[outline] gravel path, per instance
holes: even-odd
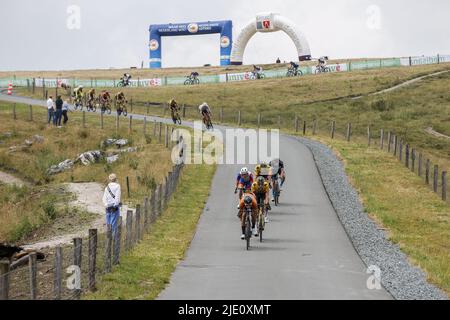
[[[45,248],[50,248],[58,246],[56,245],[72,244],[73,238],[80,237],[87,237],[89,228],[98,229],[99,233],[103,233],[106,226],[104,208],[102,201],[104,186],[98,183],[68,183],[66,185],[68,191],[76,195],[76,199],[69,204],[73,207],[77,207],[85,210],[96,217],[94,221],[88,226],[83,227],[68,233],[53,237],[44,241],[30,244],[26,244],[22,246],[24,249],[41,250]],[[126,213],[129,208],[125,204],[121,209],[121,214],[123,221],[126,221]]]
[[[439,289],[427,282],[425,273],[409,263],[406,255],[402,253],[399,247],[388,240],[387,234],[372,221],[364,211],[363,207],[359,200],[358,194],[349,182],[343,165],[328,147],[320,143],[302,138],[297,138],[312,151],[324,185],[331,201],[343,225],[355,248],[367,266],[378,266],[381,270],[382,285],[397,299],[406,300],[427,300],[448,299],[447,295]]]

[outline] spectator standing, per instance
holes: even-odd
[[[54,105],[53,100],[51,95],[47,101],[48,115],[48,124],[50,124],[53,119],[54,115]]]
[[[57,98],[55,102],[56,109],[54,119],[54,125],[56,126],[61,127],[62,109],[63,105],[63,101],[61,97],[62,96],[57,96]]]
[[[281,62],[280,58],[277,58],[276,63],[278,64],[282,63]]]
[[[68,100],[66,100],[63,102],[62,111],[62,115],[64,119],[63,122],[64,126],[68,121],[68,117],[69,105]]]
[[[109,184],[106,186],[103,197],[103,202],[105,206],[106,210],[106,224],[111,226],[112,232],[114,237],[115,232],[116,232],[118,219],[120,215],[121,197],[121,189],[120,184],[117,183],[117,177],[114,173],[109,176]]]

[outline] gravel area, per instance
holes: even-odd
[[[395,299],[406,300],[436,300],[449,299],[444,292],[427,282],[424,272],[410,264],[407,257],[398,246],[389,241],[385,232],[379,229],[375,222],[371,220],[365,212],[356,191],[351,185],[345,173],[344,166],[327,146],[317,142],[302,138],[297,138],[312,151],[325,188],[334,207],[347,233],[359,255],[367,266],[378,266],[381,270],[381,283],[391,294]]]

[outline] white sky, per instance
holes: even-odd
[[[450,54],[450,1],[444,0],[419,1],[415,0],[324,0],[320,1],[288,0],[279,1],[269,0],[230,0],[226,1],[208,0],[189,1],[183,0],[160,1],[150,0],[18,0],[10,1],[2,0],[0,4],[1,41],[0,54],[0,70],[44,70],[100,68],[140,66],[142,61],[148,67],[148,28],[150,24],[223,20],[233,20],[233,35],[236,40],[241,29],[259,12],[268,11],[280,13],[296,23],[309,41],[313,57],[327,55],[331,58],[381,57],[440,54]],[[163,38],[163,67],[197,66],[207,64],[219,65],[219,35]],[[258,34],[249,42],[244,57],[244,64],[274,62],[277,57],[287,61],[296,59],[295,46],[283,32],[268,34]],[[71,30],[67,28],[68,13],[67,8],[72,4],[80,7],[80,28]]]

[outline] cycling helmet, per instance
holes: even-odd
[[[260,167],[263,168],[267,168],[268,166],[269,165],[265,162],[261,162],[261,163]]]
[[[260,184],[260,186],[264,184],[265,182],[265,181],[264,177],[260,176],[257,178],[257,182],[259,186]]]
[[[253,197],[247,196],[244,198],[244,204],[248,206],[249,205],[251,205],[253,201],[252,198]]]
[[[241,169],[240,173],[241,175],[245,175],[249,173],[248,169],[245,167]]]
[[[77,88],[83,89],[84,88],[83,85],[79,85],[79,87]]]
[[[255,168],[256,173],[257,172],[260,172],[261,170],[261,165],[257,165]]]

